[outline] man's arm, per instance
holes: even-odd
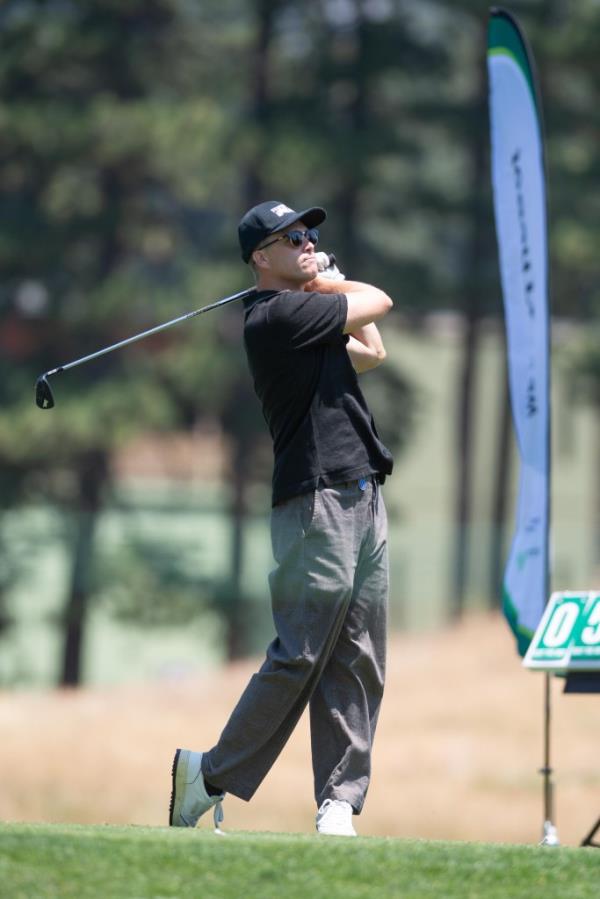
[[[361,373],[378,367],[386,358],[386,352],[378,328],[373,322],[354,331],[350,334],[346,348],[356,372]]]
[[[378,288],[364,283],[345,280],[334,280],[318,277],[305,285],[304,289],[321,293],[345,293],[347,300],[347,316],[343,333],[350,335],[347,347],[353,366],[358,373],[377,367],[386,357],[385,349],[378,330],[374,322],[382,318],[393,306],[391,298]]]
[[[393,303],[390,297],[380,289],[368,284],[347,280],[332,280],[325,277],[318,276],[303,286],[304,291],[316,292],[325,294],[342,293],[347,296],[347,315],[344,334],[352,334],[355,330],[380,319],[392,308]]]

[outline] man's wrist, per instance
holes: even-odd
[[[317,276],[317,277],[305,284],[303,289],[308,292],[315,292],[325,294],[340,294],[345,293],[344,287],[345,281],[335,281]]]

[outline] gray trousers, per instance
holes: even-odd
[[[268,648],[263,666],[250,680],[215,747],[203,755],[202,771],[211,784],[249,801],[278,756],[308,703],[310,708],[311,743],[316,805],[328,798],[349,801],[357,815],[361,811],[370,781],[371,750],[384,686],[388,586],[387,519],[380,488],[375,479],[321,488],[283,503],[272,509],[271,528],[273,551],[277,566],[270,576],[273,616],[277,635]]]

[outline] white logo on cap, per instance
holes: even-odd
[[[291,213],[294,211],[288,207],[284,204],[279,204],[270,210],[279,217],[283,217],[287,213]]]

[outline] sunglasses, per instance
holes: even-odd
[[[315,228],[304,230],[292,230],[259,247],[258,249],[263,249],[272,245],[280,241],[288,241],[291,247],[296,248],[302,247],[305,241],[309,242],[316,246],[319,238],[319,230]]]

